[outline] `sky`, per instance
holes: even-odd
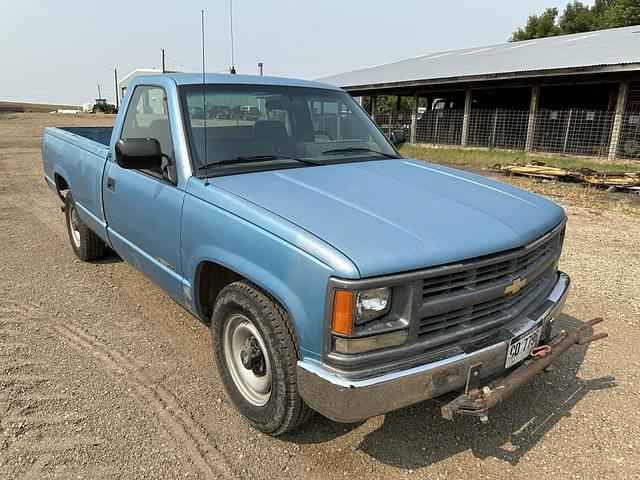
[[[114,103],[114,67],[121,78],[136,68],[161,67],[161,48],[166,50],[166,68],[172,70],[201,71],[200,11],[205,9],[206,51],[206,69],[210,72],[228,70],[230,59],[229,0],[112,0],[108,2],[91,0],[0,0],[0,100],[42,103],[79,104],[97,98],[99,83],[103,97]],[[431,52],[486,45],[505,42],[517,27],[523,25],[530,14],[555,6],[561,11],[567,0],[394,0],[233,0],[233,20],[235,64],[238,73],[257,73],[257,62],[263,62],[265,74],[312,79]]]

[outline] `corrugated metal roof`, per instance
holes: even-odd
[[[476,77],[501,74],[524,74],[534,72],[607,66],[620,66],[632,64],[640,64],[640,25],[634,26],[487,46],[425,54],[411,58],[380,65],[373,66],[319,79],[320,81],[337,85],[344,88],[349,88],[383,84],[400,84],[409,82],[434,83],[447,79],[455,79],[461,81]]]

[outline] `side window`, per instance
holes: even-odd
[[[138,138],[154,138],[158,140],[163,154],[173,160],[173,148],[170,129],[166,94],[164,88],[149,86],[138,86],[134,91],[126,114],[121,135],[121,139]],[[153,173],[161,175],[161,169],[154,169]]]

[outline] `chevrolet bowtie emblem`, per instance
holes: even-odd
[[[527,279],[526,278],[524,279],[518,278],[514,280],[513,280],[511,284],[506,287],[505,286],[504,293],[507,294],[515,294],[523,288],[527,283]]]

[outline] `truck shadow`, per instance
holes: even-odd
[[[490,414],[488,424],[482,424],[474,417],[456,417],[453,422],[445,420],[440,416],[440,406],[454,397],[429,401],[387,414],[381,427],[367,434],[358,447],[363,452],[383,463],[399,468],[416,469],[433,464],[469,449],[477,459],[494,457],[516,465],[524,455],[542,439],[561,419],[571,416],[571,411],[589,392],[615,387],[614,377],[608,376],[585,381],[577,376],[584,359],[589,345],[573,347],[560,357],[551,371],[537,376],[530,384],[523,387],[505,404],[494,409]],[[318,416],[314,430],[326,440],[342,434],[348,426],[336,424],[334,431],[322,423],[329,421]],[[573,328],[583,323],[570,316],[562,315],[558,321],[558,328]],[[587,330],[583,334],[590,335],[591,331]],[[312,433],[309,441],[314,442]]]
[[[119,255],[112,250],[109,249],[104,257],[97,259],[92,261],[92,263],[99,264],[112,264],[119,263],[123,262],[123,261]]]
[[[470,417],[458,417],[452,422],[443,419],[440,415],[440,402],[432,401],[387,414],[381,427],[367,435],[361,443],[360,450],[383,463],[400,468],[414,469],[433,464],[468,449],[479,459],[494,457],[516,465],[525,454],[533,447],[563,418],[571,416],[572,409],[591,391],[611,388],[615,386],[614,378],[610,376],[589,380],[578,378],[578,372],[585,358],[589,345],[574,347],[560,357],[551,371],[538,376],[503,405],[490,412],[488,424],[481,424],[477,419]],[[579,326],[582,322],[568,315],[562,315],[558,321],[559,328],[571,328]],[[587,330],[584,335],[591,335],[593,331]]]

